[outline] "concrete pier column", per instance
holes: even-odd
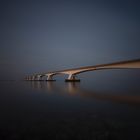
[[[26,82],[28,80],[28,76],[26,76],[25,78]]]
[[[37,76],[36,80],[39,81],[41,80],[41,75],[37,75],[36,78]]]
[[[29,75],[29,81],[33,80],[32,79],[31,75],[30,77]]]
[[[35,79],[35,76],[32,76],[32,81],[36,80]]]
[[[45,81],[57,81],[53,79],[53,74],[47,74],[47,80]]]
[[[74,74],[69,74],[68,79],[65,80],[65,82],[80,82],[80,79],[76,79],[76,75]]]
[[[30,80],[32,81],[32,76],[30,76]]]

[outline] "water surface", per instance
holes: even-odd
[[[131,139],[140,140],[140,135],[139,133],[140,127],[140,78],[139,71],[135,70],[131,71],[114,71],[110,70],[109,72],[99,72],[80,75],[82,81],[79,83],[65,83],[63,78],[57,77],[56,76],[57,82],[35,81],[1,81],[0,84],[1,93],[0,94],[0,139],[15,140],[21,139],[25,140],[58,139],[62,140],[68,139],[91,140],[95,139],[100,140],[106,140],[110,139],[115,140],[124,140]]]

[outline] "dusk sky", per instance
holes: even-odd
[[[65,69],[99,64],[140,58],[140,3],[137,1],[131,0],[95,0],[97,1],[91,0],[43,0],[45,1],[37,0],[28,1],[24,0],[0,0],[0,7],[1,14],[0,19],[0,32],[1,36],[0,47],[0,80],[9,79],[20,79],[29,74]]]

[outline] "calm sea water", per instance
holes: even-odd
[[[36,81],[0,81],[0,139],[3,140],[32,140],[30,139],[37,140],[55,139],[66,140],[70,139],[87,140],[106,140],[110,139],[115,140],[124,140],[131,139],[140,140],[140,72],[137,70],[122,70],[116,71],[108,70],[110,71],[91,73],[81,74],[80,77],[82,81],[79,83],[65,83],[63,78],[59,77],[54,77],[58,80],[56,82]]]

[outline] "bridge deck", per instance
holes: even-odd
[[[99,68],[104,68],[102,67],[106,68],[110,68],[108,67],[113,68],[118,68],[116,67],[121,68],[140,68],[140,59],[135,59],[137,60],[132,60],[117,62],[113,63],[103,64],[91,66],[80,67],[78,68],[67,69],[55,71],[47,72],[48,74],[51,73],[58,73],[63,72],[78,71],[79,70],[80,71],[84,70],[88,69],[86,70],[90,69]]]

